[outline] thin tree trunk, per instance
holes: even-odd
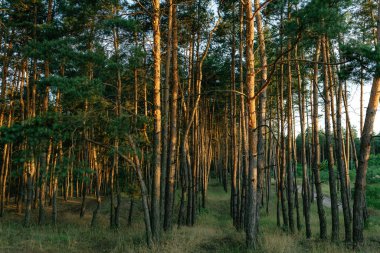
[[[149,207],[148,200],[148,190],[145,183],[143,176],[143,172],[142,172],[140,160],[137,154],[138,154],[137,149],[131,137],[129,135],[128,138],[134,152],[133,157],[133,161],[132,161],[127,157],[119,153],[120,156],[134,165],[134,168],[138,177],[142,198],[142,202],[144,214],[144,218],[146,233],[146,239],[148,247],[152,247],[153,245],[153,239],[151,227],[151,223]]]
[[[93,212],[93,218],[92,216],[91,226],[93,227],[97,225],[97,216],[101,206],[100,186],[101,184],[101,172],[98,166],[97,156],[97,152],[95,146],[93,149],[93,154],[92,156],[94,165],[96,184],[96,192],[95,190],[96,196],[96,200],[97,204],[96,207]]]
[[[233,91],[230,96],[230,103],[232,131],[232,139],[231,146],[232,158],[231,193],[231,207],[233,222],[233,224],[237,229],[238,225],[238,196],[237,181],[238,173],[237,175],[238,165],[238,149],[237,140],[236,117],[236,95]],[[235,4],[232,4],[232,15],[233,20],[232,35],[231,61],[231,90],[235,91],[236,87],[235,62],[236,47],[235,30]]]
[[[168,157],[168,143],[169,105],[169,90],[171,66],[172,44],[173,16],[173,0],[167,0],[168,10],[168,21],[166,57],[165,74],[165,80],[163,96],[163,111],[162,134],[162,150],[161,163],[162,167],[161,186],[161,200],[160,207],[161,213],[161,217],[164,218],[166,193],[165,195],[166,190],[167,176],[168,160],[170,163],[170,153]],[[165,223],[165,219],[161,220]]]
[[[329,176],[329,183],[331,206],[331,215],[332,229],[331,240],[336,242],[339,238],[339,218],[336,188],[336,184],[334,168],[334,155],[332,139],[331,128],[331,98],[332,86],[333,84],[329,82],[329,77],[328,68],[326,64],[323,65],[324,77],[324,88],[325,122],[325,147],[327,152],[327,156]],[[322,36],[322,51],[323,59],[324,63],[328,63],[327,54],[327,44],[328,42],[326,36]]]
[[[288,123],[287,128],[287,155],[286,159],[287,167],[286,165],[287,171],[287,190],[288,210],[289,226],[291,234],[295,232],[294,217],[293,211],[294,207],[293,201],[293,197],[292,195],[294,191],[293,189],[294,177],[292,166],[293,166],[293,155],[292,157],[293,149],[293,111],[292,84],[292,71],[290,61],[291,54],[289,50],[288,56],[288,60],[287,64],[288,68],[288,82],[287,93],[288,91],[287,98],[287,119]],[[290,41],[288,44],[288,51],[290,48]]]
[[[164,226],[164,230],[170,230],[172,227],[172,221],[173,209],[174,195],[175,179],[176,169],[177,137],[178,131],[177,127],[178,95],[179,84],[178,63],[178,35],[177,26],[176,9],[176,5],[170,0],[171,4],[170,8],[172,9],[173,23],[173,50],[172,54],[173,72],[173,80],[171,98],[170,125],[170,132],[169,155],[169,161],[166,182],[165,203]]]
[[[310,209],[308,195],[308,189],[307,185],[308,183],[307,166],[306,147],[305,124],[305,105],[306,107],[305,98],[306,94],[305,93],[305,86],[301,80],[301,74],[298,61],[296,66],[298,85],[298,102],[300,118],[301,134],[301,155],[302,177],[302,191],[303,209],[303,213],[305,221],[306,238],[310,239],[311,235],[310,214]],[[298,58],[297,47],[295,52],[296,58]]]
[[[314,65],[313,90],[313,141],[314,139],[313,148],[314,160],[313,165],[314,179],[317,198],[317,203],[319,219],[320,233],[320,239],[326,239],[327,237],[326,219],[323,204],[323,197],[321,185],[320,174],[320,150],[319,139],[318,120],[319,116],[318,105],[318,67],[317,62]],[[320,48],[320,39],[318,39],[315,55],[315,62],[319,60]]]
[[[255,78],[254,53],[253,49],[254,43],[254,18],[252,8],[252,1],[248,0],[246,6],[247,29],[246,36],[246,52],[247,76],[246,78],[247,86],[249,117],[248,115],[249,123],[248,121],[249,129],[249,161],[248,184],[247,195],[246,230],[246,243],[248,248],[256,248],[257,244],[257,202],[257,130],[255,96]]]
[[[154,146],[153,150],[154,156],[154,173],[152,193],[152,230],[153,238],[157,241],[159,240],[160,230],[160,196],[161,190],[160,186],[161,178],[161,151],[162,153],[161,144],[161,84],[160,78],[161,74],[161,46],[160,23],[160,0],[152,0],[153,8],[154,9],[153,16],[153,27],[154,43],[153,47],[154,67],[154,92],[153,96],[154,114]]]
[[[26,190],[27,195],[25,207],[25,212],[24,221],[23,225],[26,227],[30,227],[31,212],[33,193],[33,178],[35,171],[35,162],[36,161],[32,160],[27,163],[27,169],[26,173],[27,177],[26,186],[27,192]]]
[[[338,91],[337,98],[337,111],[336,115],[337,121],[337,167],[339,173],[340,185],[340,189],[342,205],[344,218],[345,234],[345,241],[350,242],[352,237],[351,236],[351,227],[350,208],[348,196],[347,191],[348,189],[345,178],[346,177],[345,173],[344,158],[343,152],[344,148],[343,142],[342,123],[341,115],[342,105],[342,81],[339,81]]]
[[[241,109],[240,113],[241,117],[242,133],[241,138],[242,146],[241,144],[242,149],[241,154],[242,152],[242,179],[241,202],[240,215],[241,219],[241,223],[240,227],[246,227],[246,220],[247,198],[247,187],[248,189],[247,183],[249,166],[248,157],[249,151],[248,140],[247,133],[248,135],[247,126],[247,117],[245,108],[246,104],[245,97],[241,94],[240,99],[240,105]],[[243,95],[244,93],[244,80],[243,75],[244,77],[243,68],[243,43],[244,39],[243,35],[244,31],[244,4],[240,1],[240,8],[239,12],[240,12],[239,22],[240,26],[239,31],[240,40],[239,45],[239,74],[240,90]]]
[[[265,160],[265,133],[266,111],[266,89],[259,95],[259,103],[258,110],[259,108],[258,117],[258,131],[257,156],[258,183],[257,190],[258,188],[257,197],[262,198],[263,194],[264,182],[265,166],[266,168]],[[265,38],[263,28],[261,13],[259,11],[256,15],[256,22],[258,37],[259,44],[260,60],[262,68],[261,75],[261,84],[264,85],[267,80],[267,62],[265,42]],[[260,6],[260,0],[255,0],[254,3],[255,10],[258,10]],[[257,205],[257,222],[256,226],[258,227],[258,223],[260,211],[259,210],[260,205]]]

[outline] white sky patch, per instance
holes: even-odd
[[[348,110],[350,117],[351,125],[354,126],[358,131],[360,128],[360,85],[357,85],[353,84],[348,87],[350,92],[350,95],[347,100],[348,106]],[[364,123],[367,106],[369,101],[370,94],[371,92],[372,82],[369,83],[365,83],[364,87],[363,88],[363,108],[364,106],[363,114],[364,112],[363,119],[363,125]],[[377,108],[377,110],[376,117],[374,122],[373,131],[376,135],[380,133],[380,108]],[[360,137],[360,132],[359,135]]]

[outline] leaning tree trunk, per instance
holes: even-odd
[[[363,237],[364,219],[363,212],[365,208],[366,175],[368,166],[368,161],[370,154],[372,132],[380,97],[380,64],[378,61],[377,63],[371,90],[371,93],[367,109],[361,139],[359,161],[356,174],[354,195],[353,218],[353,236],[354,248],[362,244],[364,239]],[[377,41],[380,42],[380,0],[378,0],[377,37]],[[378,43],[375,51],[379,54],[380,48]]]
[[[138,156],[138,152],[135,144],[130,136],[127,136],[132,148],[134,153],[133,156],[133,160],[129,159],[130,158],[120,153],[119,154],[121,157],[127,161],[132,164],[136,172],[140,186],[141,193],[142,199],[142,203],[144,215],[144,219],[146,232],[146,239],[148,247],[152,247],[153,245],[153,239],[151,227],[151,223],[149,206],[148,201],[148,190],[145,183],[141,166],[141,164],[140,160]]]
[[[212,38],[214,33],[217,29],[221,21],[221,17],[218,10],[219,17],[215,24],[213,28],[209,33],[208,38],[205,49],[201,56],[197,60],[197,73],[195,86],[197,90],[193,91],[197,94],[194,103],[193,107],[191,111],[188,110],[191,108],[187,108],[189,115],[185,125],[185,129],[180,146],[180,153],[181,167],[182,173],[186,174],[189,181],[187,184],[188,189],[191,190],[193,186],[191,184],[192,176],[190,172],[190,164],[189,145],[188,140],[191,127],[195,119],[195,117],[201,97],[201,87],[203,76],[202,70],[204,61],[208,53],[211,43]],[[181,224],[181,220],[183,217],[183,203],[185,194],[184,189],[182,189],[181,206],[179,214],[179,225]],[[189,202],[192,201],[189,195]],[[192,221],[187,220],[188,224]],[[184,179],[183,182],[187,182]]]
[[[377,73],[373,81],[370,98],[367,109],[366,114],[360,146],[359,164],[356,175],[354,196],[353,217],[353,239],[355,246],[357,246],[363,243],[363,239],[364,217],[363,212],[365,205],[364,197],[366,185],[366,176],[368,165],[368,161],[370,153],[370,148],[371,138],[373,130],[373,126],[379,101],[380,93],[380,70],[378,65]]]

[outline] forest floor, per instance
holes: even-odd
[[[194,252],[245,252],[245,235],[243,231],[238,231],[233,227],[229,212],[230,194],[224,192],[222,187],[215,180],[211,180],[207,198],[207,207],[200,210],[194,227],[174,227],[170,233],[163,233],[160,244],[152,249],[148,249],[145,244],[144,224],[143,222],[140,201],[136,202],[132,225],[127,227],[127,219],[130,201],[124,196],[121,214],[121,227],[117,230],[109,229],[109,201],[103,201],[99,217],[98,225],[94,228],[90,227],[92,211],[95,207],[95,200],[90,198],[87,202],[86,215],[81,219],[79,218],[80,200],[76,199],[65,202],[59,201],[58,225],[54,228],[50,225],[40,226],[36,225],[37,209],[33,213],[33,224],[28,229],[22,226],[23,215],[16,213],[10,209],[0,221],[0,252],[66,252]],[[318,240],[318,220],[315,201],[311,206],[312,239],[306,240],[304,234],[304,227],[298,232],[291,235],[276,225],[276,204],[275,196],[269,204],[269,214],[266,214],[263,208],[260,218],[259,248],[253,252],[287,252],[291,253],[304,252],[346,252],[351,251],[342,242],[334,243]],[[379,252],[380,246],[380,210],[370,209],[371,216],[365,231],[365,245],[360,252],[371,253]],[[326,216],[328,220],[328,231],[330,232],[330,209],[325,208]],[[344,230],[342,220],[340,230],[342,239]],[[302,210],[300,208],[301,220],[303,224]],[[46,215],[51,215],[49,208]],[[344,219],[342,214],[339,219]]]

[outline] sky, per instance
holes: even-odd
[[[358,133],[358,137],[360,137],[359,129],[360,127],[360,84],[348,83],[348,96],[347,101],[351,127],[356,129]],[[372,82],[366,82],[363,88],[363,105],[364,109],[363,123],[364,125],[364,120],[372,86]],[[324,107],[321,97],[319,103],[320,101],[319,109],[320,113],[319,122],[319,129],[322,130],[325,128],[324,124]],[[380,134],[380,105],[377,110],[376,117],[374,122],[373,131],[376,134]],[[295,115],[295,130],[297,135],[301,132],[300,127],[298,107],[294,109]],[[342,102],[342,127],[344,128],[346,127],[345,114],[345,110]],[[310,102],[311,101],[307,100],[308,104],[307,105],[309,111],[310,109]],[[311,124],[310,119],[308,124]]]
[[[360,85],[355,83],[348,83],[348,99],[347,97],[348,110],[350,119],[351,127],[356,129],[358,133],[358,137],[360,137]],[[364,122],[366,111],[370,95],[372,84],[372,80],[369,82],[365,82],[363,89],[363,105],[364,109],[363,110],[364,114],[363,119],[363,125]],[[374,122],[373,131],[376,134],[380,134],[380,104],[377,110],[376,117]],[[320,113],[319,124],[320,124],[319,129],[324,129],[324,118],[323,114],[324,110],[323,106],[320,106],[321,114]],[[300,129],[299,119],[297,110],[295,110],[295,114],[296,118],[295,127],[296,134],[299,134],[301,130]],[[342,125],[344,128],[346,124],[345,119],[345,110],[346,109],[342,108]],[[211,8],[216,16],[216,8],[217,4],[214,3]]]
[[[354,125],[357,130],[359,130],[360,122],[360,86],[358,85],[350,85],[350,95],[348,98],[348,108],[350,119],[351,124],[353,127]],[[372,82],[365,84],[363,90],[363,97],[364,115],[364,119],[370,95],[371,90]],[[380,107],[378,107],[377,110],[376,117],[374,123],[374,130],[373,128],[374,133],[379,134],[380,132]]]

